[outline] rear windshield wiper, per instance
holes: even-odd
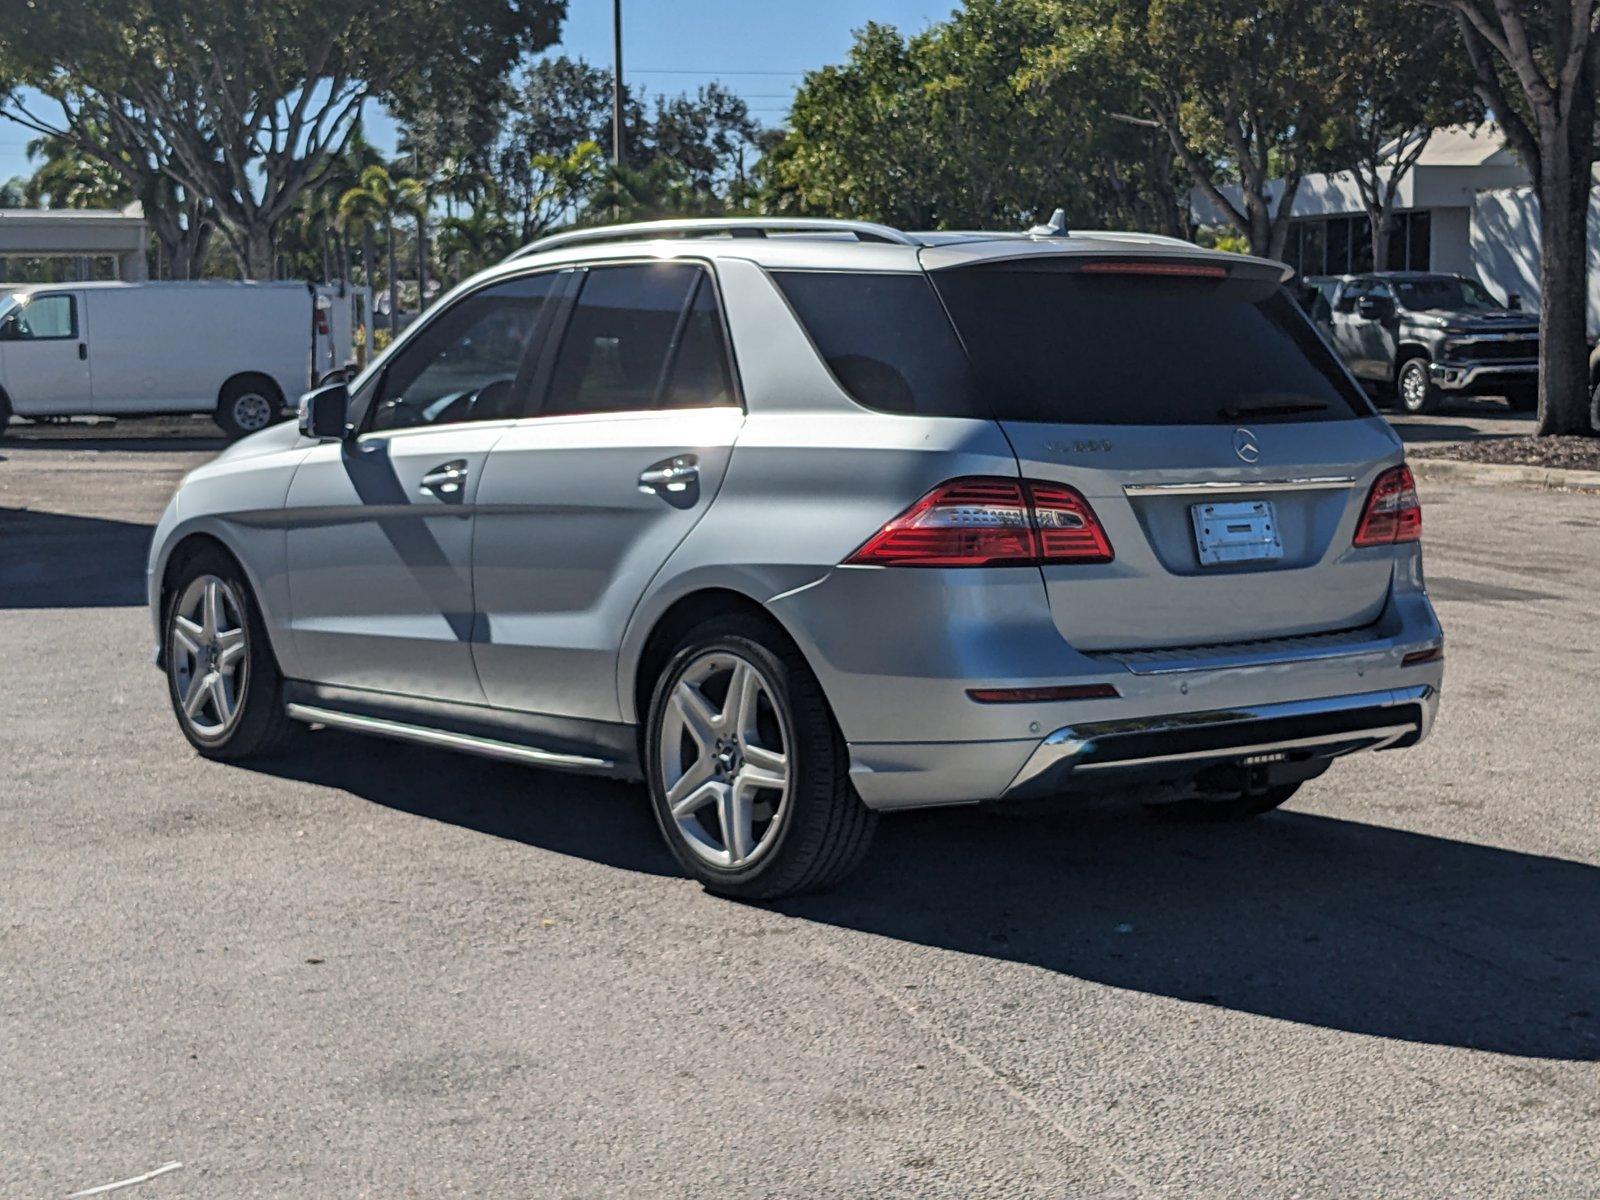
[[[1329,406],[1319,402],[1307,401],[1281,404],[1270,404],[1242,405],[1223,407],[1216,412],[1219,417],[1229,420],[1235,420],[1255,416],[1286,415],[1326,411]]]

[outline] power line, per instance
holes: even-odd
[[[748,76],[756,75],[765,76],[793,76],[807,73],[811,68],[796,70],[733,70],[721,69],[705,70],[683,69],[628,68],[628,74],[667,74],[713,76],[721,75]]]

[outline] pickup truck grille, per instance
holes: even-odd
[[[1490,362],[1533,359],[1538,355],[1539,341],[1535,335],[1512,340],[1498,341],[1467,342],[1453,346],[1446,352],[1446,357],[1453,361]]]

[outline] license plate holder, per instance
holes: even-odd
[[[1284,555],[1274,503],[1267,499],[1234,502],[1195,504],[1190,507],[1200,564],[1207,567],[1277,560]]]

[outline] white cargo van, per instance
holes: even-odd
[[[352,360],[356,289],[301,283],[105,283],[0,286],[0,432],[11,414],[32,418],[96,415],[120,416],[209,412],[230,437],[252,432],[276,421],[303,392]]]

